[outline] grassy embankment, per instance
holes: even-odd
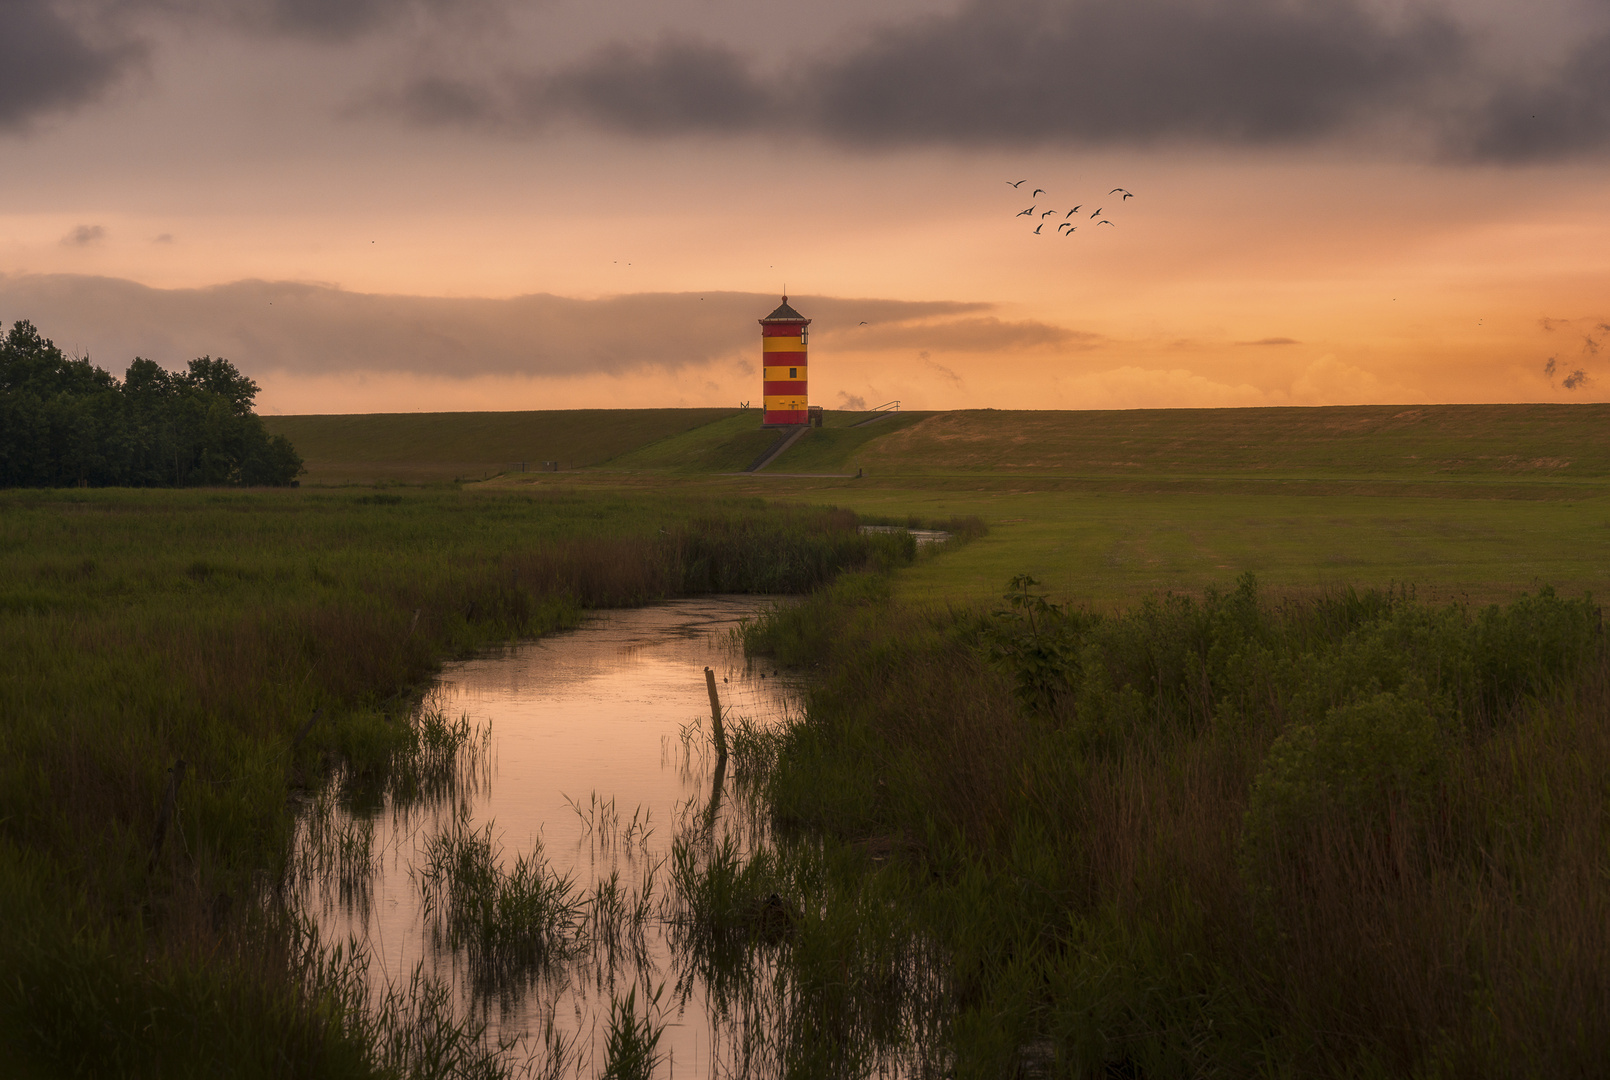
[[[264,416],[264,425],[271,434],[285,434],[304,457],[308,469],[304,485],[394,482],[414,484],[477,480],[506,471],[517,471],[521,461],[532,471],[553,460],[566,470],[596,465],[638,447],[721,421],[738,410],[710,409],[570,410],[515,412]]]
[[[754,500],[637,493],[366,493],[109,491],[0,493],[0,920],[0,1037],[13,1075],[375,1075],[393,1067],[423,1076],[499,1069],[452,1018],[451,997],[428,987],[374,1013],[352,968],[309,953],[272,898],[284,874],[293,817],[287,793],[339,768],[353,798],[417,786],[429,762],[451,766],[453,733],[411,719],[414,695],[442,657],[571,624],[581,610],[707,590],[799,591],[823,583],[841,568],[899,556],[890,540],[858,536],[848,513],[767,507]],[[171,769],[180,758],[186,765],[166,835],[158,830]]]

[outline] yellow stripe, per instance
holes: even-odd
[[[805,345],[800,337],[764,337],[763,342],[763,352],[805,352]]]
[[[782,380],[795,381],[801,381],[806,379],[806,367],[802,365],[795,367],[774,367],[768,366],[763,368],[763,381],[778,381]],[[789,375],[790,370],[797,371],[798,375]]]
[[[766,411],[804,410],[808,407],[804,397],[788,396],[765,396],[763,402],[763,406]]]

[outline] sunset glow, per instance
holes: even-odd
[[[187,19],[156,3],[118,12],[26,0],[0,16],[0,59],[59,53],[51,90],[0,84],[0,320],[29,319],[61,345],[119,373],[138,354],[175,368],[199,354],[226,355],[261,384],[265,412],[326,412],[732,404],[762,396],[756,325],[785,289],[811,325],[811,402],[833,408],[901,399],[908,408],[1055,408],[1607,400],[1598,354],[1610,331],[1610,196],[1602,171],[1610,130],[1604,12],[1566,1],[1530,6],[1523,33],[1501,5],[1368,4],[1351,0],[886,4],[869,16],[859,5],[710,4],[392,5],[204,4]],[[1046,233],[1078,203],[1077,234]],[[1055,211],[1038,236],[1018,213]],[[1083,215],[1103,207],[1112,228]]]

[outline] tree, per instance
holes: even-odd
[[[184,373],[170,373],[152,360],[136,357],[121,382],[85,358],[68,357],[30,323],[19,320],[0,344],[0,486],[124,485],[137,486],[210,484],[288,485],[303,471],[302,459],[284,436],[270,437],[253,409],[258,386],[226,359],[204,356],[191,361]]]

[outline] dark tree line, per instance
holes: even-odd
[[[284,435],[270,436],[252,407],[259,387],[226,360],[203,357],[190,361],[187,372],[171,373],[149,359],[135,358],[122,381],[84,358],[70,358],[27,321],[17,321],[0,344],[0,487],[250,485],[289,485],[303,470],[302,460]]]

